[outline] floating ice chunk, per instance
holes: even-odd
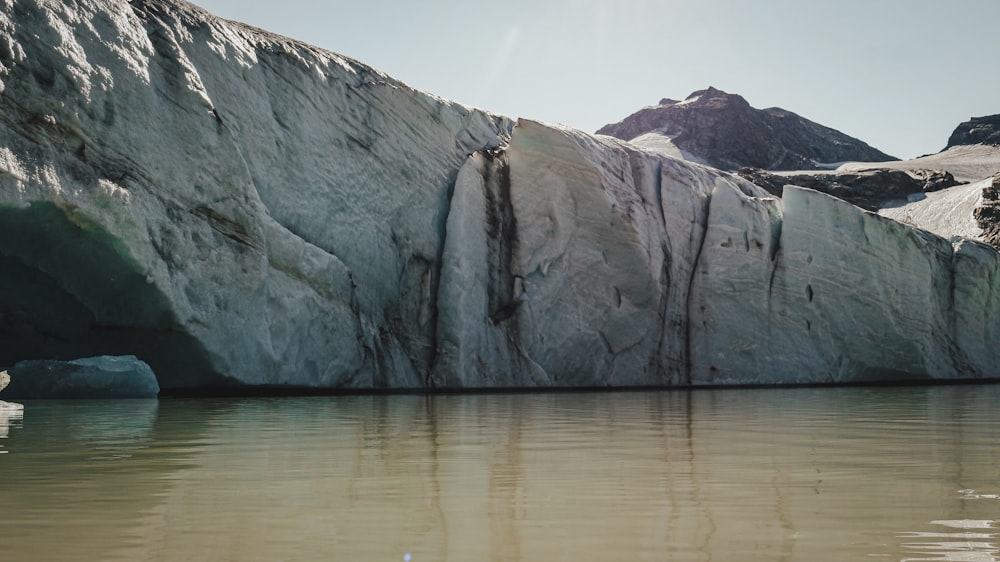
[[[11,369],[10,384],[6,391],[7,396],[20,399],[113,398],[143,398],[156,397],[159,392],[159,385],[151,367],[134,356],[103,356],[79,359],[67,362],[47,360],[21,361]]]
[[[0,439],[8,437],[10,422],[20,420],[23,418],[23,410],[24,408],[22,404],[7,402],[0,400]],[[1,453],[6,451],[0,451]]]

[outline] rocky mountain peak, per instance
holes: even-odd
[[[736,108],[751,108],[750,104],[740,95],[728,93],[710,86],[709,88],[691,93],[682,103],[694,107],[715,109]]]
[[[986,144],[1000,145],[1000,114],[980,117],[974,117],[967,121],[960,124],[953,132],[948,141],[946,149],[961,145]]]
[[[691,92],[683,102],[664,97],[657,106],[644,108],[617,123],[607,125],[596,132],[629,141],[644,137],[644,143],[653,140],[653,144],[667,142],[686,157],[726,170],[736,170],[746,166],[770,170],[828,169],[833,164],[846,161],[878,162],[896,159],[859,140],[780,108],[755,109],[740,95],[728,93],[713,87]]]

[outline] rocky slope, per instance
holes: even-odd
[[[812,189],[829,194],[869,210],[876,210],[891,200],[905,199],[915,194],[928,193],[959,185],[952,174],[948,171],[921,169],[903,170],[888,168],[869,168],[839,171],[832,173],[811,173],[804,171],[782,174],[777,174],[754,168],[741,168],[737,174],[777,196],[782,194],[784,186],[789,184]]]
[[[752,107],[740,96],[726,93],[711,87],[693,93],[683,101],[664,99],[656,106],[644,108],[621,121],[601,128],[597,133],[612,136],[725,170],[737,170],[746,166],[768,170],[802,170],[830,168],[832,164],[848,161],[882,162],[894,158],[873,148],[863,142],[779,108],[757,109]]]
[[[959,125],[948,139],[946,149],[956,146],[980,144],[1000,145],[1000,114],[973,118]]]
[[[989,200],[988,191],[1000,173],[1000,146],[973,144],[954,146],[938,153],[910,160],[874,164],[864,163],[848,163],[823,177],[824,182],[839,182],[841,177],[848,178],[858,174],[882,174],[897,172],[926,177],[931,169],[937,174],[950,174],[958,184],[950,187],[915,190],[908,195],[891,190],[884,184],[873,185],[878,195],[859,201],[847,195],[847,199],[864,206],[868,202],[879,214],[934,233],[944,237],[959,236],[988,243],[1000,248],[1000,238],[993,234],[997,229],[997,215],[991,208],[994,203]],[[793,174],[781,174],[782,179]]]
[[[341,388],[567,387],[818,382],[899,379],[996,377],[1000,353],[992,343],[1000,331],[1000,254],[983,244],[943,239],[889,220],[813,190],[787,187],[781,199],[736,176],[682,161],[619,140],[525,120],[516,122],[424,94],[350,59],[216,18],[180,0],[0,1],[0,311],[0,369],[22,360],[133,354],[152,367],[163,390],[227,386]]]
[[[786,184],[812,188],[827,193],[883,215],[946,237],[961,236],[986,242],[1000,249],[1000,215],[996,210],[996,194],[992,187],[1000,176],[1000,144],[979,141],[989,136],[989,122],[993,117],[987,116],[959,125],[951,137],[948,148],[938,153],[910,160],[875,163],[852,162],[846,163],[831,171],[771,172],[754,168],[744,168],[738,171],[739,175],[779,196]]]

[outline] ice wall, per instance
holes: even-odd
[[[25,360],[132,354],[151,365],[164,391],[237,385],[360,389],[719,384],[994,376],[997,253],[976,243],[944,240],[873,215],[818,193],[790,188],[782,201],[735,177],[610,139],[525,119],[517,122],[422,93],[356,61],[208,15],[192,5],[172,0],[0,0],[0,260],[0,368]]]
[[[457,305],[441,317],[442,374],[468,377],[441,381],[445,385],[498,384],[580,386],[780,384],[978,378],[995,377],[996,354],[987,343],[997,330],[995,286],[1000,255],[984,244],[958,238],[949,240],[868,212],[829,195],[788,185],[778,200],[753,185],[714,170],[652,155],[634,146],[521,119],[506,150],[473,156],[460,173],[448,229],[462,232],[446,244],[441,302]],[[508,209],[507,228],[489,228],[496,208]]]
[[[4,300],[0,365],[24,359],[70,359],[89,355],[133,353],[151,364],[164,389],[191,385],[268,384],[331,387],[419,387],[425,385],[433,357],[438,268],[449,198],[459,168],[470,152],[500,145],[512,125],[506,119],[421,93],[360,63],[257,30],[220,20],[182,1],[0,2],[0,222],[5,233],[23,233],[0,244],[0,260],[17,270]]]

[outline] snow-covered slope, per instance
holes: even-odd
[[[843,164],[837,171],[851,171],[875,168],[887,168],[909,170],[929,169],[944,170],[952,173],[957,180],[966,182],[981,180],[1000,172],[1000,146],[979,144],[954,146],[938,153],[909,160],[880,162],[875,163],[867,162],[854,162]]]
[[[960,236],[986,242],[983,231],[975,216],[976,209],[982,205],[982,190],[992,184],[992,177],[1000,172],[1000,146],[975,144],[954,146],[938,153],[910,160],[879,163],[848,163],[838,168],[837,173],[877,168],[912,170],[930,169],[947,171],[964,184],[929,193],[924,196],[912,196],[906,199],[888,202],[879,210],[879,214],[934,233],[945,237]]]
[[[788,189],[781,201],[738,177],[606,137],[526,120],[517,122],[418,92],[358,62],[218,18],[177,0],[0,0],[0,338],[0,369],[22,360],[134,354],[151,366],[164,390],[238,384],[330,388],[434,388],[766,383],[995,376],[1000,353],[990,343],[999,331],[998,253],[986,246],[937,238],[810,190]]]
[[[988,179],[965,184],[890,204],[878,210],[880,215],[923,229],[944,237],[958,236],[978,240],[982,239],[982,230],[974,216],[975,211],[982,203],[982,191],[991,184],[992,180]]]

